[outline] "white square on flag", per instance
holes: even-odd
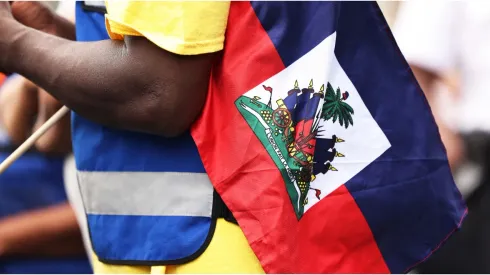
[[[252,123],[268,125],[270,133],[270,138],[263,134],[261,140],[263,144],[268,144],[272,135],[279,142],[277,146],[269,146],[269,153],[273,159],[279,155],[276,164],[281,163],[280,159],[285,159],[289,163],[296,163],[292,155],[301,160],[308,162],[308,150],[323,150],[317,146],[320,140],[332,139],[332,135],[341,140],[333,145],[338,154],[330,162],[320,158],[320,154],[315,152],[313,159],[310,163],[318,165],[325,165],[326,173],[317,173],[306,187],[298,175],[293,172],[299,170],[292,167],[304,167],[304,165],[287,165],[292,172],[283,174],[283,178],[294,178],[296,183],[295,189],[298,193],[302,193],[301,188],[308,188],[305,200],[297,199],[296,203],[304,208],[300,216],[320,200],[352,178],[392,146],[365,105],[356,89],[340,65],[334,53],[336,33],[333,33],[309,52],[285,69],[244,94],[246,105],[255,108],[255,114],[263,117]],[[340,89],[340,99],[336,104],[348,104],[353,110],[351,116],[353,125],[340,125],[339,116],[334,123],[332,117],[327,120],[321,118],[324,102],[326,102],[328,83],[335,93]],[[304,88],[311,88],[315,91],[307,95],[308,100],[293,105],[289,104],[288,111],[274,112],[280,108],[279,104],[285,101],[288,94],[295,86],[300,89],[296,99],[300,99]],[[288,122],[288,113],[290,118],[295,116],[300,117],[302,112],[306,114],[309,106],[316,116],[311,120],[312,127],[302,126],[298,129],[289,130],[298,125],[299,121],[293,122],[288,126],[282,124]],[[307,136],[316,127],[317,131],[312,139],[316,139],[316,146],[309,141],[314,146],[307,149],[307,143],[300,140]],[[324,94],[316,108],[312,98],[320,91]],[[281,146],[281,140],[287,139],[288,134],[292,143],[287,141]],[[282,153],[274,154],[274,148],[281,149]],[[305,153],[298,153],[301,145]],[[259,106],[264,109],[258,109],[254,106]],[[242,114],[247,112],[241,109]]]

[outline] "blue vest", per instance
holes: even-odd
[[[195,144],[188,132],[177,138],[168,139],[158,136],[118,130],[102,126],[73,113],[72,118],[72,136],[79,183],[88,219],[90,235],[95,253],[102,262],[118,264],[175,264],[187,262],[197,257],[203,252],[210,240],[215,227],[215,219],[211,219],[214,190],[206,174]],[[93,41],[109,39],[106,31],[104,17],[104,7],[95,5],[93,1],[77,2],[76,17],[77,41]]]

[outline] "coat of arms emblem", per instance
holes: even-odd
[[[346,128],[354,125],[353,118],[354,110],[346,101],[349,97],[348,91],[341,92],[340,88],[334,89],[330,83],[323,84],[316,91],[312,79],[306,88],[301,88],[296,80],[293,87],[287,92],[287,96],[276,100],[276,108],[272,108],[272,93],[274,88],[263,85],[262,88],[271,94],[266,105],[260,97],[255,96],[251,98],[246,96],[239,97],[235,103],[240,112],[263,145],[280,171],[285,182],[287,191],[299,220],[304,213],[304,207],[308,202],[307,192],[314,191],[316,198],[320,200],[321,190],[310,188],[310,184],[319,173],[323,174],[338,171],[334,166],[334,158],[346,157],[335,148],[336,143],[345,142],[341,137],[334,135],[328,138],[320,138],[319,133],[323,132],[321,120],[330,120]]]

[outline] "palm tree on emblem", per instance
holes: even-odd
[[[353,121],[352,116],[354,112],[353,108],[348,104],[344,101],[350,96],[348,92],[341,93],[340,88],[338,88],[336,93],[330,83],[327,83],[327,87],[323,106],[321,115],[322,119],[329,121],[328,120],[332,119],[333,124],[338,120],[341,126],[348,128],[349,125],[353,125]]]

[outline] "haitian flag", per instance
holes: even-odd
[[[445,151],[428,104],[411,71],[399,50],[376,2],[231,2],[223,57],[212,72],[208,97],[203,113],[191,130],[210,180],[235,217],[266,272],[271,273],[396,273],[406,272],[425,259],[459,226],[466,213],[464,202],[452,179]]]

